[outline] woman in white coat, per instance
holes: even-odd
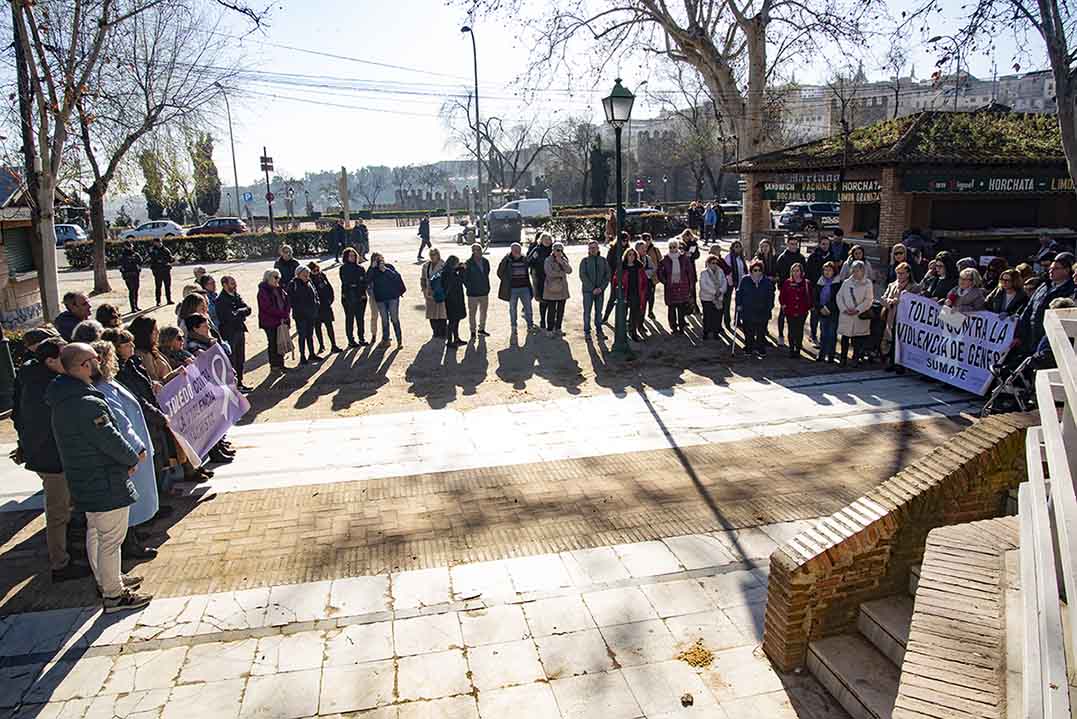
[[[135,502],[129,506],[128,525],[132,529],[125,538],[123,550],[126,555],[151,558],[155,552],[149,551],[144,547],[134,528],[151,520],[160,508],[154,465],[154,450],[148,427],[138,399],[115,379],[118,370],[115,346],[109,341],[102,340],[92,344],[99,357],[101,376],[94,381],[94,388],[101,392],[113,412],[119,433],[136,449],[144,449],[146,454],[130,477],[137,494]]]
[[[848,363],[848,351],[851,340],[854,352],[854,366],[860,366],[864,340],[871,332],[871,319],[864,319],[859,316],[870,309],[874,300],[874,284],[866,275],[865,262],[855,261],[850,264],[850,278],[843,282],[837,297],[837,305],[839,310],[838,333],[841,338],[841,349],[840,364],[845,367]]]
[[[703,314],[703,339],[707,339],[712,336],[717,337],[721,332],[722,307],[727,287],[727,281],[725,273],[721,268],[718,257],[714,255],[708,255],[704,271],[699,275],[700,298]]]

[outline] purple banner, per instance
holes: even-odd
[[[157,398],[175,433],[200,458],[205,458],[209,451],[250,408],[248,401],[237,391],[235,374],[227,354],[219,343],[201,353],[186,370],[163,387]]]

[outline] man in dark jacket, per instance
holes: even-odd
[[[368,278],[366,270],[359,262],[358,249],[349,247],[342,255],[343,261],[340,270],[341,291],[340,296],[345,312],[345,326],[349,350],[367,345],[364,322],[368,298]],[[376,325],[372,322],[371,332],[376,332]],[[356,328],[358,332],[358,341],[354,340]]]
[[[417,255],[417,261],[422,261],[424,248],[432,247],[430,239],[430,230],[429,217],[424,215],[420,221],[417,233],[421,240]]]
[[[327,236],[327,240],[330,251],[334,253],[336,261],[340,262],[341,253],[345,245],[346,235],[346,231],[341,222],[338,220],[334,222]]]
[[[612,276],[608,261],[601,256],[600,249],[597,241],[591,241],[588,246],[588,255],[581,260],[578,271],[581,282],[581,288],[583,303],[584,333],[585,337],[590,337],[592,322],[596,333],[599,337],[603,336],[601,320],[605,289],[610,283]]]
[[[132,243],[127,242],[122,250],[119,262],[120,273],[127,287],[132,312],[140,311],[138,305],[138,295],[140,283],[140,277],[143,261],[142,257],[135,251]]]
[[[476,243],[471,246],[471,255],[465,263],[465,270],[464,283],[466,288],[470,334],[473,340],[476,333],[483,336],[490,336],[485,329],[488,309],[488,302],[490,290],[490,263],[482,254],[483,250],[481,244]],[[478,329],[476,329],[476,322],[478,318]]]
[[[369,232],[362,218],[358,218],[354,224],[350,233],[350,246],[356,249],[361,257],[366,258],[369,253]]]
[[[619,236],[617,241],[608,248],[606,257],[612,279],[618,277],[624,253],[629,247],[630,236],[628,232],[622,231]],[[607,305],[602,320],[603,324],[608,323],[609,318],[615,308],[617,299],[614,295]]]
[[[247,331],[246,320],[253,310],[238,293],[236,278],[224,275],[221,280],[222,290],[217,300],[216,307],[219,324],[218,329],[222,337],[231,346],[231,362],[236,374],[237,388],[244,393],[251,389],[243,384],[245,359],[245,338]]]
[[[793,235],[786,238],[786,247],[777,258],[776,265],[778,276],[778,290],[784,284],[785,280],[789,278],[791,267],[799,262],[803,270],[807,262],[800,250],[801,236]],[[778,319],[778,332],[780,341],[784,340],[785,317],[784,310],[780,309]]]
[[[525,321],[529,332],[534,330],[532,310],[532,292],[530,284],[527,258],[523,253],[521,243],[512,243],[509,253],[501,260],[497,273],[499,281],[499,299],[509,303],[511,330],[514,334],[517,330],[517,306],[522,302]]]
[[[65,374],[54,379],[46,391],[45,400],[52,410],[52,426],[64,471],[76,509],[86,512],[88,529],[87,544],[93,570],[103,597],[104,613],[143,608],[153,599],[149,596],[137,594],[125,585],[121,570],[121,546],[127,533],[129,508],[138,496],[130,479],[140,461],[147,461],[145,451],[137,452],[117,429],[115,417],[101,393],[92,386],[93,377],[100,374],[97,355],[90,345],[75,342],[63,348],[60,357]]]
[[[92,310],[90,303],[86,295],[81,292],[66,292],[62,299],[66,309],[56,316],[53,321],[53,325],[64,340],[70,342],[75,328],[78,324],[90,318]]]
[[[46,535],[52,581],[56,583],[89,575],[88,568],[72,563],[67,548],[67,533],[71,515],[71,498],[51,425],[51,412],[45,401],[45,393],[50,383],[63,372],[59,356],[66,342],[56,335],[38,343],[33,350],[33,358],[22,365],[16,377],[12,420],[18,436],[18,447],[27,469],[38,474],[42,481],[44,492]]]
[[[1015,338],[1010,346],[1019,348],[1019,355],[1023,357],[1034,352],[1045,334],[1044,325],[1044,315],[1051,301],[1059,297],[1074,297],[1075,285],[1072,277],[1073,267],[1065,252],[1052,262],[1049,271],[1049,281],[1041,284],[1033,294],[1021,314],[1015,330]]]
[[[527,258],[532,280],[532,295],[539,302],[540,326],[544,328],[548,328],[548,317],[550,305],[543,297],[545,285],[545,260],[551,255],[553,241],[551,236],[544,232],[539,237],[528,249]]]
[[[148,254],[148,260],[154,280],[156,306],[161,306],[162,288],[164,291],[167,303],[172,305],[171,286],[171,269],[174,262],[174,257],[170,250],[164,246],[161,238],[154,238]]]

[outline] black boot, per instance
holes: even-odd
[[[121,554],[123,557],[136,559],[152,559],[156,557],[158,553],[157,549],[143,545],[137,536],[136,532],[129,529],[121,547]]]

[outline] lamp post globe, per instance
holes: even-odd
[[[614,129],[615,136],[616,198],[617,231],[614,241],[619,243],[622,229],[625,224],[625,212],[623,202],[622,154],[621,139],[622,128],[630,119],[635,97],[630,91],[621,84],[621,79],[617,78],[610,95],[602,100],[606,120]],[[614,279],[617,292],[616,297],[616,312],[615,341],[610,353],[626,359],[633,359],[634,355],[628,343],[626,297],[623,285],[621,268],[619,261]]]

